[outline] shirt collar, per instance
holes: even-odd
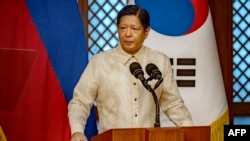
[[[117,48],[117,50],[118,54],[121,59],[121,62],[125,65],[128,63],[131,58],[133,58],[139,62],[143,62],[142,61],[144,57],[145,51],[145,46],[142,46],[140,50],[135,54],[133,55],[129,54],[123,50],[121,46],[119,45]]]

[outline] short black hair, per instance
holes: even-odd
[[[139,5],[126,5],[126,6],[122,8],[119,12],[117,16],[117,26],[119,25],[121,17],[128,15],[134,15],[138,16],[139,19],[141,23],[144,28],[145,29],[150,26],[150,16],[147,10],[138,6]]]

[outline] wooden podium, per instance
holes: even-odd
[[[122,129],[124,128],[118,129],[112,129],[102,133],[93,137],[92,137],[91,141],[210,141],[210,126],[194,126],[190,127],[171,127],[141,128],[128,128]]]

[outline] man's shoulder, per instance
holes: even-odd
[[[150,54],[154,56],[164,57],[168,58],[168,56],[164,53],[163,52],[149,47],[145,46],[145,52],[150,55]]]
[[[92,56],[92,59],[103,59],[107,57],[107,56],[112,57],[110,56],[114,55],[114,53],[116,49],[114,48],[104,51],[102,51]]]

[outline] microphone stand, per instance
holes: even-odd
[[[149,86],[148,81],[153,79],[155,77],[151,77],[146,80],[143,75],[144,75],[142,69],[141,71],[141,67],[140,64],[139,64],[135,62],[131,64],[130,65],[130,70],[133,75],[142,82],[143,86],[150,92],[151,92],[152,95],[155,103],[156,109],[156,114],[154,127],[160,127],[160,111],[159,102],[156,94],[154,90],[155,89],[160,85],[163,79],[159,80],[158,81],[155,85],[154,89],[152,89],[150,85]]]
[[[159,102],[156,94],[154,90],[150,87],[152,89],[149,90],[151,93],[154,99],[154,100],[156,107],[156,114],[154,127],[160,127],[160,113]]]
[[[155,122],[154,127],[160,127],[160,111],[159,102],[156,94],[154,90],[155,89],[150,88],[152,87],[146,82],[148,81],[144,81],[143,84],[146,89],[150,92],[151,92],[152,95],[156,106],[156,111]]]

